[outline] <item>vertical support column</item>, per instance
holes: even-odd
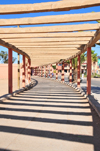
[[[43,78],[44,76],[44,66],[42,67],[43,71]]]
[[[52,64],[50,64],[50,78],[52,78]]]
[[[47,77],[47,73],[48,75],[47,70],[47,65],[46,68],[46,79]]]
[[[56,63],[56,80],[58,80],[58,63]]]
[[[20,89],[20,54],[18,52],[18,89]]]
[[[38,77],[39,75],[39,66],[38,68]]]
[[[39,67],[39,78],[40,76],[40,65]]]
[[[91,93],[91,47],[87,48],[87,95],[90,95]]]
[[[72,58],[70,61],[70,75],[69,80],[70,78],[70,85],[72,82]]]
[[[62,64],[62,72],[61,81],[64,82],[64,61]]]
[[[26,62],[26,82],[28,85],[28,62]]]
[[[25,87],[25,55],[23,55],[23,67],[22,80],[22,87]]]
[[[28,82],[30,85],[31,77],[31,61],[32,60],[28,59]]]
[[[41,68],[42,73],[41,71],[41,77],[43,77],[43,65]]]
[[[40,67],[40,77],[42,77],[42,67]]]
[[[8,50],[8,93],[10,93],[11,94],[13,90],[12,85],[13,81],[12,83],[12,49],[10,47]]]
[[[77,69],[77,87],[81,88],[80,87],[80,55],[78,55],[78,60],[77,64],[78,62]]]

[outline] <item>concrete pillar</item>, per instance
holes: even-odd
[[[18,89],[20,89],[20,54],[18,54]]]
[[[72,58],[70,61],[70,77],[69,78],[71,84],[72,82]]]
[[[22,87],[25,87],[25,55],[23,55],[23,67],[22,80]]]
[[[80,55],[78,55],[78,59],[77,64],[78,62],[77,67],[77,87],[81,88],[80,87]]]
[[[91,47],[87,48],[87,95],[90,95],[91,93]]]
[[[12,49],[10,47],[8,50],[8,93],[10,93],[11,94],[13,90],[12,85],[13,87],[12,83],[13,85],[12,76]]]
[[[52,64],[50,64],[50,78],[52,78]]]
[[[56,63],[56,80],[58,80],[58,63]]]
[[[62,64],[62,70],[61,81],[64,82],[64,61]]]

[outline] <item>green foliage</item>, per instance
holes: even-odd
[[[56,65],[52,65],[53,69],[56,69]]]
[[[53,73],[56,73],[56,70],[54,70]]]
[[[100,78],[100,75],[96,73],[94,73],[94,75],[93,73],[91,77],[94,78]]]
[[[82,53],[84,54],[81,54],[81,65],[86,59],[86,53]]]
[[[78,57],[72,59],[72,65],[75,70],[77,67],[77,58]]]
[[[3,63],[8,63],[8,53],[5,51],[1,51],[0,54],[0,59],[2,62]],[[12,59],[12,63],[14,63],[16,59],[16,58],[13,57]]]
[[[97,52],[96,54],[94,50],[91,50],[91,54],[92,60],[93,63],[97,62]]]

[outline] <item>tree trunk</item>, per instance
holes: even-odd
[[[73,83],[76,83],[77,81],[77,69],[78,68],[74,69],[73,74]]]
[[[95,62],[93,62],[93,72],[95,75]]]

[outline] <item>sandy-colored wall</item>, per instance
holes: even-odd
[[[8,64],[0,64],[0,79],[8,79]],[[13,64],[13,79],[17,79],[18,75],[18,65],[17,64]]]

